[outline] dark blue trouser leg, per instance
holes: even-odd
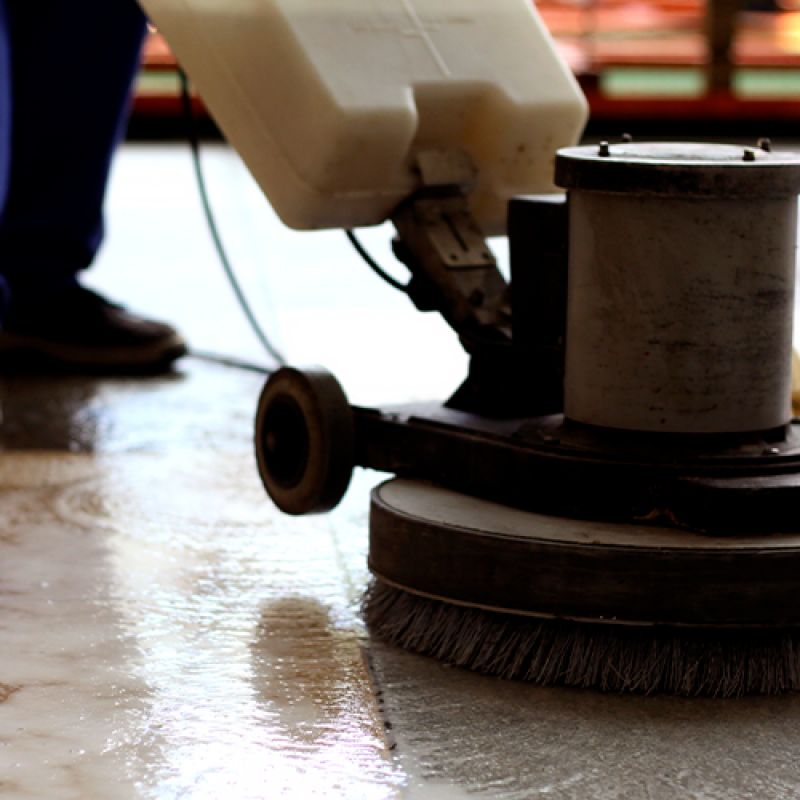
[[[10,166],[5,207],[0,206],[0,274],[11,288],[13,307],[47,295],[73,281],[76,274],[90,264],[103,237],[102,205],[112,154],[124,128],[132,81],[135,75],[146,21],[135,0],[0,0],[0,181],[10,148]],[[10,54],[10,71],[2,64],[4,42]],[[11,117],[10,147],[2,125]]]
[[[11,144],[11,103],[10,90],[11,82],[9,45],[7,31],[7,18],[4,0],[0,0],[0,222],[2,221],[8,190],[10,178]],[[0,273],[0,316],[9,298],[9,289],[4,279]]]

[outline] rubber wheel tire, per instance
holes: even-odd
[[[355,434],[352,410],[343,389],[332,374],[319,367],[302,370],[290,367],[283,367],[271,375],[263,388],[258,405],[255,428],[255,445],[258,470],[266,491],[279,509],[288,514],[299,515],[330,511],[340,502],[349,485],[355,462]]]

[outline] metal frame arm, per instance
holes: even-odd
[[[392,217],[400,240],[394,251],[412,272],[411,296],[422,310],[438,310],[461,337],[466,349],[471,352],[470,342],[484,339],[488,342],[509,343],[511,338],[511,311],[508,295],[508,286],[469,207],[468,195],[475,183],[475,168],[467,155],[460,151],[424,151],[417,155],[416,169],[421,179],[421,188],[400,205]]]

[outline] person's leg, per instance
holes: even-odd
[[[102,204],[111,158],[125,121],[131,85],[137,66],[146,21],[135,0],[5,0],[10,44],[13,120],[9,193],[0,228],[0,271],[11,286],[14,307],[57,290],[90,264],[102,239]]]
[[[135,0],[0,0],[5,6],[10,57],[12,126],[9,188],[0,223],[0,275],[10,288],[10,302],[0,330],[0,364],[29,367],[43,361],[48,366],[71,369],[97,368],[104,371],[161,369],[186,352],[185,343],[172,327],[126,313],[78,284],[76,275],[93,261],[103,235],[102,206],[112,155],[124,129],[133,80],[147,23]]]
[[[11,75],[8,28],[5,0],[0,0],[0,220],[2,220],[7,197],[10,178],[11,148]],[[8,288],[0,275],[0,299],[7,298]],[[6,304],[0,301],[0,317],[2,317],[2,308]]]

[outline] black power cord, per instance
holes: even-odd
[[[180,79],[182,106],[188,141],[190,146],[196,179],[206,221],[220,261],[236,297],[254,333],[268,354],[281,366],[286,365],[286,359],[282,354],[270,341],[258,322],[234,273],[222,242],[209,200],[200,159],[199,144],[189,87],[188,77],[182,69],[178,68],[178,74]],[[211,356],[213,354],[192,352],[196,355],[230,365],[267,373],[270,371],[233,358]]]
[[[365,249],[353,230],[346,230],[345,232],[347,237],[355,249],[369,267],[382,279],[388,284],[394,288],[407,294],[408,290],[407,285],[394,278],[377,263]]]

